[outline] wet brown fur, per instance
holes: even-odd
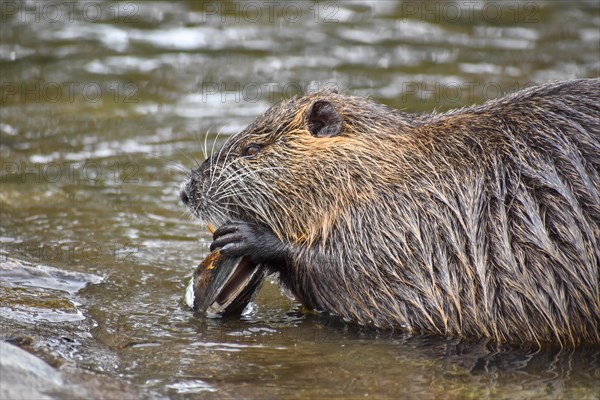
[[[292,99],[273,106],[246,129],[231,138],[211,160],[210,179],[196,180],[192,202],[199,217],[218,226],[231,218],[266,225],[289,246],[293,260],[279,271],[283,283],[307,306],[327,311],[363,325],[467,337],[487,337],[502,342],[551,342],[563,345],[600,344],[600,79],[587,79],[553,83],[535,87],[480,105],[443,114],[409,115],[365,99],[325,90]],[[316,100],[328,100],[343,119],[343,133],[333,137],[314,137],[307,129],[307,112]],[[251,142],[263,146],[254,157],[241,157],[242,150]]]

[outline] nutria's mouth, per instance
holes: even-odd
[[[214,234],[217,228],[216,225],[210,222],[207,223],[207,228],[211,234]]]
[[[205,312],[208,317],[220,317],[227,314],[240,313],[257,293],[264,279],[264,268],[251,262],[250,257],[224,257],[218,249],[204,259],[195,272],[186,291],[186,303],[195,310]]]

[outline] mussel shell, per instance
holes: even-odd
[[[200,264],[195,271],[186,292],[186,303],[196,311],[203,312],[210,317],[217,317],[229,314],[241,313],[246,306],[254,297],[260,288],[265,276],[264,268],[251,262],[249,257],[226,257],[217,249],[208,255]]]

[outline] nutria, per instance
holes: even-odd
[[[218,226],[211,248],[232,256],[249,255],[253,261],[279,273],[280,280],[306,307],[329,312],[361,325],[466,337],[487,337],[498,342],[557,343],[561,345],[600,344],[600,78],[552,83],[530,88],[483,104],[442,114],[410,115],[363,98],[327,89],[277,103],[193,171],[182,188],[181,199],[199,219]]]

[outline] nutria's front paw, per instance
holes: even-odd
[[[278,262],[285,259],[285,246],[269,228],[259,225],[238,221],[234,221],[225,224],[215,231],[213,235],[213,241],[210,247],[211,252],[217,248],[221,248],[222,254],[229,256],[250,256],[253,262],[257,263],[269,263]]]

